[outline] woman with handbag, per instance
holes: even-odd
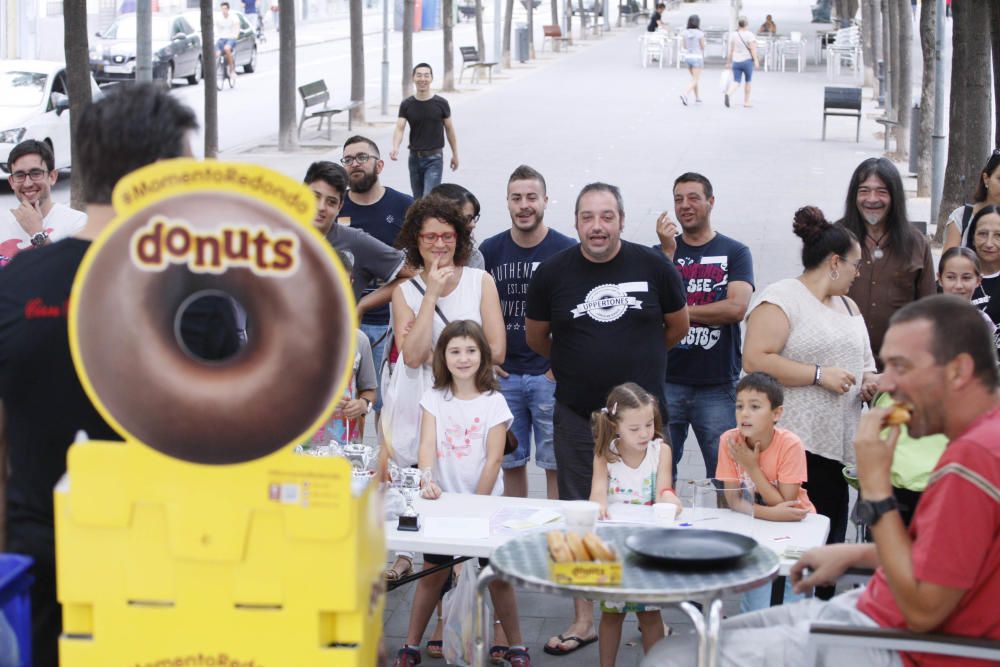
[[[731,67],[733,79],[724,93],[724,103],[726,107],[730,107],[730,97],[737,89],[745,76],[744,93],[744,107],[751,107],[751,83],[755,65],[759,67],[759,61],[755,36],[747,28],[747,21],[746,17],[740,17],[738,24],[738,30],[734,33],[730,34],[727,61],[727,67]]]
[[[380,435],[398,465],[407,466],[416,464],[420,429],[420,399],[433,383],[432,362],[433,350],[442,331],[450,321],[471,320],[482,326],[495,364],[503,363],[506,347],[506,332],[495,282],[487,272],[466,266],[473,246],[471,231],[457,204],[438,195],[431,194],[414,202],[407,211],[403,227],[397,238],[396,246],[404,252],[407,264],[419,273],[395,288],[392,298],[390,324],[399,354],[391,363],[389,372],[383,374],[383,398],[385,405],[381,414]],[[387,579],[394,580],[407,575],[412,569],[412,555],[400,552],[386,574]],[[439,650],[439,642],[435,641],[432,652]]]

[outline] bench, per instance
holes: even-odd
[[[459,83],[461,84],[465,69],[473,68],[472,82],[475,83],[484,68],[487,71],[490,83],[492,83],[492,68],[498,64],[495,62],[483,62],[476,47],[464,46],[459,48],[463,59],[462,68],[460,71]]]
[[[633,25],[637,24],[640,19],[644,20],[649,19],[651,15],[650,11],[639,8],[637,3],[633,1],[625,5],[619,5],[617,24],[620,28],[623,20]]]
[[[477,12],[477,7],[474,5],[467,5],[463,4],[458,6],[458,10],[460,15],[459,17],[460,21],[462,17],[472,20],[476,16]]]
[[[320,120],[316,131],[321,130],[325,118],[327,126],[327,140],[331,139],[332,125],[332,116],[342,112],[348,111],[348,131],[351,130],[350,110],[362,105],[362,101],[352,100],[338,108],[329,107],[330,95],[326,83],[323,79],[297,87],[303,102],[303,108],[298,127],[298,135],[300,139],[303,126],[306,121],[316,117]]]
[[[540,51],[544,52],[546,42],[552,43],[553,50],[558,52],[560,49],[560,45],[565,44],[567,47],[572,46],[572,37],[563,36],[560,25],[543,25],[543,40]]]
[[[857,121],[856,136],[856,142],[859,142],[862,99],[862,89],[849,87],[824,87],[823,125],[822,140],[825,142],[827,116],[838,116],[855,117]]]

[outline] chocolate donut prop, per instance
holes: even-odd
[[[113,193],[117,219],[92,245],[82,264],[70,300],[70,337],[74,360],[85,389],[104,418],[121,433],[170,457],[199,464],[236,464],[258,459],[306,438],[330,416],[350,374],[354,352],[355,308],[349,279],[329,245],[311,225],[315,209],[312,193],[303,185],[265,169],[248,165],[174,160],[146,167],[123,180]],[[178,323],[182,309],[201,294],[228,295],[244,306],[251,328],[248,341],[235,355],[220,361],[206,361],[193,355],[179,337]]]

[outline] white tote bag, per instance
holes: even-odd
[[[382,388],[383,406],[380,425],[383,439],[392,453],[392,459],[399,466],[408,467],[416,464],[419,445],[421,413],[420,401],[427,390],[433,387],[433,377],[431,369],[425,364],[417,368],[407,368],[401,352],[396,362],[390,365],[387,356],[382,376]]]
[[[731,66],[726,66],[720,74],[720,88],[721,92],[725,93],[733,81],[733,74]]]

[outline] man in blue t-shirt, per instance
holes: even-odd
[[[350,186],[337,219],[337,223],[362,230],[390,247],[395,247],[396,238],[403,225],[406,211],[413,202],[413,197],[381,184],[379,176],[385,166],[377,146],[371,139],[355,135],[345,141],[340,162],[348,172]],[[376,368],[378,386],[381,387],[381,377],[384,348],[389,321],[389,306],[388,304],[358,313],[362,316],[360,328],[369,339]],[[391,290],[396,283],[385,284],[381,281],[375,281],[365,287],[363,294],[367,295],[380,290]],[[414,273],[405,265],[396,276],[397,281],[411,277]],[[379,394],[373,410],[378,414],[381,410],[382,398]]]
[[[687,172],[678,177],[674,184],[674,207],[681,229],[665,212],[656,220],[661,252],[674,262],[684,281],[691,324],[688,334],[668,355],[666,386],[669,434],[672,442],[675,480],[689,426],[693,428],[706,465],[706,478],[715,477],[719,440],[723,432],[735,427],[735,385],[742,367],[740,324],[744,317],[754,288],[752,256],[747,246],[713,230],[710,217],[715,202],[711,182],[701,174]]]
[[[531,451],[531,437],[534,433],[536,465],[546,471],[547,496],[557,500],[556,463],[553,445],[552,420],[555,398],[555,382],[549,360],[530,349],[525,340],[524,315],[528,285],[536,267],[543,261],[560,251],[576,244],[576,240],[547,227],[543,221],[547,203],[546,184],[543,175],[529,166],[521,165],[510,176],[507,188],[507,203],[511,219],[511,228],[484,241],[480,246],[486,269],[496,281],[507,331],[507,352],[504,364],[496,369],[502,392],[514,416],[512,429],[518,440],[518,450],[504,457],[503,463],[505,496],[527,497],[527,465]]]

